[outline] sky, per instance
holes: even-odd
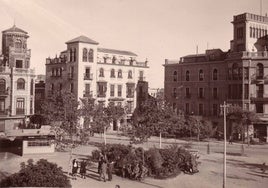
[[[30,37],[28,40],[28,48],[31,49],[31,67],[35,69],[36,74],[45,74],[45,59],[48,57],[54,57],[67,48],[65,42],[81,35],[84,35],[100,43],[98,47],[132,51],[138,55],[138,61],[144,61],[148,58],[150,70],[149,74],[146,78],[151,88],[164,88],[164,69],[163,65],[166,59],[178,59],[182,56],[196,53],[196,48],[198,45],[198,53],[204,53],[206,49],[220,48],[225,51],[229,49],[233,30],[231,22],[234,15],[241,14],[247,12],[256,14],[260,14],[261,10],[260,2],[262,1],[262,14],[268,13],[268,0],[0,0],[0,30],[2,31],[13,26],[15,21],[16,26],[28,32]]]

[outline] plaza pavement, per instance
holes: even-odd
[[[175,187],[190,188],[218,188],[222,187],[222,162],[223,156],[221,152],[222,150],[222,142],[210,142],[211,153],[207,155],[207,142],[192,142],[192,149],[198,150],[200,155],[199,160],[200,164],[199,168],[200,172],[196,174],[192,175],[181,174],[174,178],[163,180],[158,180],[151,178],[147,178],[142,182],[125,179],[114,175],[112,182],[100,182],[98,179],[96,164],[90,165],[87,172],[87,179],[82,179],[79,177],[75,180],[71,180],[72,186],[77,188],[90,187],[112,188],[119,184],[121,188],[134,188],[138,187],[151,188],[159,188],[164,187],[171,188]],[[265,174],[262,174],[261,169],[261,165],[264,161],[268,165],[268,146],[266,145],[245,147],[245,156],[240,156],[240,144],[235,144],[231,145],[227,145],[227,183],[226,187],[231,188],[243,187],[248,188],[263,188],[268,186],[268,168]],[[42,154],[26,155],[22,157],[9,153],[0,153],[0,178],[18,171],[21,162],[25,162],[31,157],[35,162],[39,159],[44,158],[51,162],[54,162],[61,166],[66,173],[69,168],[69,161],[70,157],[69,152],[56,152],[52,154]],[[81,146],[75,149],[73,157],[78,159],[83,158],[87,158],[96,147],[90,145],[86,146]],[[128,144],[129,140],[125,137],[114,135],[108,135],[107,143],[123,143]],[[150,147],[158,147],[158,138],[152,138],[149,142],[139,146]],[[90,142],[103,142],[103,138],[99,135],[90,138]],[[163,148],[166,144],[175,143],[175,139],[164,139]],[[186,141],[176,140],[176,144],[183,145],[189,142]]]

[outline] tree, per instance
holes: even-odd
[[[0,187],[71,187],[70,181],[67,176],[63,172],[61,167],[58,167],[56,163],[51,163],[44,159],[40,159],[36,164],[34,164],[32,159],[29,159],[27,164],[23,163],[21,163],[21,167],[20,171],[5,178],[1,180],[0,185]]]
[[[62,141],[63,135],[68,135],[71,139],[73,142],[73,137],[77,132],[77,124],[79,117],[79,113],[78,108],[79,104],[75,97],[73,93],[67,91],[63,91],[61,92],[56,92],[50,97],[45,100],[41,107],[42,107],[43,114],[42,114],[52,126],[56,133],[56,140],[61,141]]]
[[[237,128],[238,130],[242,130],[242,137],[244,143],[245,128],[247,131],[247,143],[249,146],[249,125],[250,125],[254,122],[258,121],[259,119],[256,113],[252,111],[242,109],[240,106],[232,106],[228,108],[229,113],[227,115],[228,120],[229,120],[232,122],[236,123],[238,127]]]
[[[132,137],[131,137],[133,141],[138,141],[142,142],[147,140],[147,139],[153,135],[159,135],[159,139],[160,147],[161,149],[161,143],[162,133],[166,132],[170,130],[175,130],[183,120],[182,121],[183,116],[178,116],[174,111],[164,100],[152,98],[150,98],[141,104],[140,109],[137,109],[134,116],[134,124],[132,130]]]

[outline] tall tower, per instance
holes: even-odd
[[[30,68],[30,63],[31,51],[27,49],[27,45],[28,33],[19,28],[14,25],[14,26],[6,30],[2,31],[2,53],[0,65],[0,107],[0,124],[3,125],[4,123],[4,130],[16,127],[26,116],[34,114],[34,70]]]
[[[246,13],[234,16],[232,23],[233,23],[233,39],[231,42],[231,51],[235,52],[244,51],[250,52],[263,51],[267,49],[267,43],[268,37],[267,39],[268,21],[268,17],[266,16],[257,15],[249,13]]]

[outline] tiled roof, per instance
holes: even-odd
[[[66,42],[66,44],[78,42],[84,43],[95,44],[99,44],[99,43],[85,36],[82,35]]]
[[[6,30],[2,31],[3,33],[6,32],[21,32],[19,33],[29,34],[27,32],[17,27],[15,26],[17,25],[12,25],[14,26]]]
[[[98,48],[98,52],[107,53],[116,54],[127,55],[132,56],[136,56],[138,55],[134,53],[129,51],[125,51],[112,49],[102,48]]]

